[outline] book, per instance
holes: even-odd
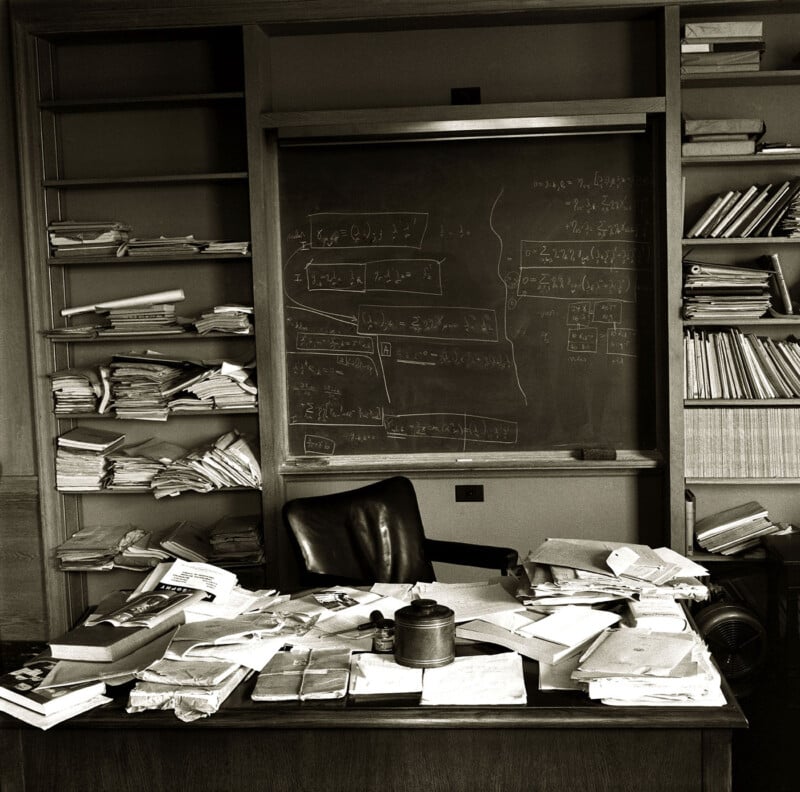
[[[204,597],[204,591],[182,591],[171,589],[161,589],[141,593],[125,601],[120,607],[91,616],[87,621],[87,626],[107,624],[119,627],[154,627],[165,621],[171,620],[174,614],[181,612]]]
[[[698,21],[685,23],[683,30],[683,37],[686,41],[701,39],[735,38],[740,39],[744,37],[748,38],[759,39],[763,38],[763,20],[722,20],[720,21]]]
[[[121,446],[125,439],[126,435],[115,431],[99,429],[85,426],[79,426],[59,436],[57,440],[57,445],[64,448],[77,449],[102,453],[107,453]]]
[[[709,236],[713,238],[718,237],[737,219],[756,195],[758,191],[757,185],[753,185],[742,193],[735,203],[731,207],[719,220],[709,232]]]
[[[702,74],[733,73],[745,71],[759,71],[760,67],[760,63],[745,63],[741,64],[719,64],[697,65],[681,65],[680,70],[681,75]]]
[[[101,694],[97,694],[90,698],[76,702],[69,707],[47,715],[36,712],[7,700],[0,699],[0,711],[38,728],[45,730],[85,712],[113,701],[110,697]]]
[[[698,65],[723,64],[731,65],[738,64],[756,64],[760,63],[761,53],[759,49],[748,50],[720,51],[702,53],[681,53],[681,64],[685,66]]]
[[[750,501],[713,514],[701,519],[696,522],[695,531],[696,536],[700,542],[709,537],[759,518],[768,516],[768,510],[756,501]]]
[[[737,40],[734,36],[725,38],[701,40],[682,40],[680,49],[681,54],[744,51],[754,50],[760,52],[765,52],[765,42],[763,38],[757,37],[744,37]]]
[[[725,140],[723,141],[699,141],[695,142],[691,141],[682,143],[681,152],[683,156],[726,156],[755,154],[755,140]]]
[[[768,184],[751,200],[743,210],[726,229],[721,238],[744,237],[743,230],[748,227],[763,206],[768,202],[773,185]]]
[[[773,270],[775,283],[780,297],[782,309],[785,314],[790,315],[794,313],[792,301],[784,275],[778,253],[770,253],[769,258]]]
[[[702,233],[719,214],[724,204],[733,193],[733,191],[729,191],[715,197],[698,219],[684,235],[688,238],[693,238],[701,235]]]
[[[762,205],[755,215],[744,226],[741,231],[741,236],[746,237],[754,235],[759,228],[766,225],[766,219],[778,204],[780,204],[791,188],[791,183],[785,180]]]
[[[177,557],[188,561],[199,562],[209,562],[212,551],[208,527],[200,526],[191,521],[183,520],[176,523],[160,542],[160,546]]]
[[[703,548],[711,552],[717,552],[740,543],[750,538],[779,530],[779,526],[771,521],[768,517],[761,517],[749,522],[717,534],[704,540]]]
[[[184,612],[181,610],[174,613],[167,619],[152,627],[126,627],[103,623],[91,625],[83,624],[50,641],[49,644],[51,653],[54,658],[68,660],[82,660],[94,662],[115,661],[140,648],[181,624],[184,620]]]
[[[0,699],[8,701],[33,712],[43,715],[51,715],[72,707],[105,692],[105,684],[101,681],[95,681],[54,689],[39,688],[42,683],[59,661],[52,657],[40,655],[21,667],[0,676]]]

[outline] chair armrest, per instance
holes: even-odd
[[[425,538],[425,545],[426,553],[431,561],[499,570],[501,574],[506,575],[518,565],[518,552],[512,548]]]

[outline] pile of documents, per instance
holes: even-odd
[[[230,254],[230,253],[245,255],[249,254],[250,245],[249,241],[207,241],[200,251],[202,253],[211,255]]]
[[[100,372],[90,367],[85,368],[69,368],[56,371],[49,375],[54,406],[54,413],[58,416],[64,416],[97,412],[102,413],[106,411],[110,393],[107,380],[103,381]]]
[[[118,354],[112,356],[109,366],[113,404],[117,417],[129,419],[152,420],[167,420],[170,399],[177,393],[206,375],[207,369],[200,363],[166,358],[158,353],[148,351],[140,353]]]
[[[229,515],[222,518],[212,525],[209,532],[209,540],[211,548],[208,560],[212,563],[224,568],[260,563],[264,558],[261,530],[261,517],[257,513],[248,515]]]
[[[722,265],[689,260],[684,262],[683,315],[685,319],[723,319],[738,320],[762,318],[771,306],[772,301],[769,289],[772,276],[771,268]]]
[[[198,253],[205,246],[204,242],[195,239],[193,235],[186,236],[141,238],[131,238],[122,246],[119,255],[128,255],[132,257],[138,257],[159,258],[167,256],[181,255]]]
[[[260,488],[262,480],[255,439],[233,430],[222,435],[205,448],[192,450],[181,458],[175,460],[153,477],[151,488],[156,498],[178,495],[184,491],[209,492],[215,490],[233,487]]]
[[[110,456],[110,478],[107,484],[107,489],[118,490],[149,490],[156,475],[165,469],[171,463],[187,454],[189,450],[175,444],[151,438],[135,445],[124,446]]]
[[[194,326],[199,334],[204,334],[214,332],[248,335],[253,333],[253,306],[226,304],[215,306],[210,310],[202,313],[200,317],[194,320]]]
[[[99,221],[79,222],[63,220],[51,222],[48,226],[48,237],[52,254],[56,257],[111,256],[117,255],[120,248],[129,238],[130,227],[115,221]]]
[[[115,558],[129,546],[142,539],[146,535],[144,531],[131,524],[112,525],[103,524],[83,527],[55,549],[61,571],[105,571],[113,568]]]
[[[81,426],[67,432],[57,438],[56,461],[56,488],[62,492],[100,490],[105,486],[110,476],[109,454],[122,445],[126,436],[121,433],[95,429]]]
[[[709,652],[700,638],[692,629],[679,632],[662,632],[649,629],[623,627],[604,632],[581,657],[570,677],[587,690],[589,697],[611,705],[634,706],[723,706],[726,702],[721,687],[721,677],[713,663]]]
[[[200,377],[194,379],[181,388],[182,393],[168,403],[171,412],[184,412],[196,409],[239,409],[256,407],[258,390],[254,378],[255,364],[239,364],[223,360],[220,365],[206,369]],[[182,394],[192,394],[191,398]]]
[[[695,524],[695,536],[698,544],[709,552],[716,552],[726,555],[733,555],[761,544],[762,537],[786,531],[786,527],[770,519],[766,508],[757,501],[749,501],[703,518]]]

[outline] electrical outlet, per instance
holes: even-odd
[[[468,485],[455,485],[455,502],[484,502],[484,485],[474,484]]]

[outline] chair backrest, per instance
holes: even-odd
[[[310,573],[352,584],[382,582],[404,582],[431,581],[435,579],[432,565],[425,553],[425,535],[415,491],[412,482],[403,476],[396,476],[360,488],[324,495],[299,498],[288,501],[283,508],[283,519],[297,543],[306,569]]]

